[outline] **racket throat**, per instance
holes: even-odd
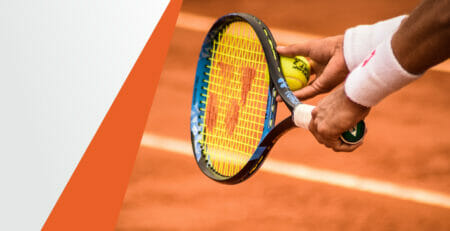
[[[265,136],[263,140],[259,146],[261,146],[265,147],[269,149],[276,143],[279,138],[291,129],[296,127],[296,125],[291,117],[288,117],[281,122],[272,130]]]

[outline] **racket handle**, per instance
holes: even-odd
[[[309,129],[309,125],[312,118],[311,113],[315,106],[304,104],[299,104],[294,108],[293,115],[293,119],[296,126],[302,128]],[[340,137],[341,140],[345,143],[350,144],[354,144],[358,143],[363,140],[362,139],[365,133],[365,125],[364,121],[360,121],[360,122],[348,131],[344,132]]]

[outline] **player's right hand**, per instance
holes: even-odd
[[[343,51],[343,44],[344,36],[342,35],[295,44],[286,47],[280,46],[277,47],[277,51],[282,55],[292,57],[298,55],[309,57],[313,62],[311,63],[312,71],[316,76],[315,80],[309,85],[294,92],[294,93],[298,99],[303,100],[314,97],[316,95],[328,92],[344,81],[349,72],[345,62]]]
[[[314,135],[318,142],[337,152],[351,152],[360,146],[362,142],[355,144],[348,144],[341,141],[340,137],[343,132],[348,131],[367,116],[370,110],[370,108],[362,106],[352,101],[347,97],[343,86],[340,86],[335,90],[320,101],[311,113],[312,117],[311,121],[309,125],[309,129],[313,135]]]

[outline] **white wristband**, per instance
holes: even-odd
[[[348,97],[354,102],[367,107],[370,107],[375,105],[385,97],[420,77],[420,75],[414,75],[407,72],[399,63],[393,53],[391,45],[391,36],[377,46],[363,62],[349,74],[345,83],[345,91]]]
[[[407,17],[406,15],[402,15],[394,18],[379,22],[375,24],[371,25],[362,25],[348,29],[345,33],[344,37],[344,41],[343,48],[345,60],[348,68],[351,71],[358,66],[369,53],[379,44],[384,40],[389,37],[393,35],[397,30],[403,19]]]

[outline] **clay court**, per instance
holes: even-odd
[[[191,101],[196,64],[201,45],[212,20],[227,13],[239,11],[253,14],[261,19],[271,28],[278,42],[294,43],[294,39],[300,40],[342,34],[346,28],[360,24],[367,24],[409,12],[417,5],[419,1],[400,0],[360,1],[355,0],[335,1],[318,0],[314,1],[285,0],[279,1],[218,1],[184,0],[164,68],[156,93],[143,138],[117,224],[117,230],[331,230],[450,230],[450,119],[450,69],[447,63],[427,72],[422,78],[389,97],[373,109],[366,119],[368,130],[364,145],[352,153],[336,153],[318,144],[311,134],[304,130],[296,129],[283,136],[271,152],[266,162],[267,166],[243,183],[231,186],[217,183],[204,176],[197,166],[190,149],[190,134],[189,125]],[[286,117],[288,112],[283,105],[279,105],[278,120]],[[280,171],[287,163],[293,170],[287,173]],[[315,105],[321,96],[306,102]]]

